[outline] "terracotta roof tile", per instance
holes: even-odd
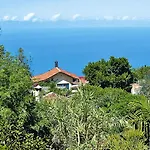
[[[68,72],[57,67],[56,67],[51,70],[43,74],[32,77],[32,79],[35,83],[36,82],[44,81],[50,78],[58,73],[62,73],[67,75],[73,78],[74,78],[78,79],[79,77],[74,74]]]
[[[81,83],[85,84],[89,82],[84,78],[86,77],[81,76],[83,77],[79,77],[79,78],[81,82]]]
[[[79,77],[74,74],[71,73],[64,70],[61,70],[61,72],[65,74],[74,78],[79,79]]]

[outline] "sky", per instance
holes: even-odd
[[[120,21],[129,20],[150,20],[150,0],[0,0],[0,17],[1,21],[6,21],[10,20],[14,21],[16,20],[25,21],[29,21],[29,20],[34,22],[37,21],[48,20],[46,21],[52,20],[50,21],[65,20],[86,20],[90,19],[97,20],[122,20]]]

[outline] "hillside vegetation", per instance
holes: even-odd
[[[118,79],[116,78],[114,73],[117,68],[113,68],[113,63],[108,65],[104,60],[99,62],[98,66],[103,62],[105,70],[101,72],[99,67],[94,67],[94,71],[85,68],[84,72],[89,80],[93,72],[95,75],[94,82],[91,80],[89,85],[81,87],[77,93],[70,98],[64,97],[59,97],[53,100],[47,101],[43,99],[37,103],[31,93],[33,82],[32,84],[30,69],[28,62],[23,53],[23,49],[20,49],[17,56],[13,56],[9,53],[5,51],[3,46],[0,46],[0,149],[5,150],[51,150],[49,149],[58,150],[134,150],[147,150],[150,146],[150,106],[148,93],[150,89],[149,82],[143,83],[144,87],[142,95],[131,95],[128,91],[125,86],[120,87],[116,81],[120,80],[120,85],[124,85],[125,81],[129,87],[130,80],[133,82],[145,77],[148,71],[140,71],[140,69],[132,70],[126,59],[120,59],[119,64],[123,61],[126,65],[128,74],[130,74],[128,80],[126,78],[126,73]],[[106,67],[114,69],[112,77],[110,72],[107,77],[102,73],[107,71]],[[116,58],[112,57],[110,61],[118,61]],[[106,82],[101,82],[102,78]],[[109,85],[103,87],[102,85]],[[118,66],[115,63],[114,66]],[[146,80],[149,81],[147,77]]]

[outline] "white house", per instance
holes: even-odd
[[[58,67],[58,63],[56,60],[55,65],[55,67],[49,71],[45,73],[32,77],[32,81],[33,79],[34,83],[47,82],[53,81],[56,82],[57,87],[60,88],[66,88],[70,90],[73,84],[74,85],[79,85],[81,83],[85,84],[87,83],[87,79],[86,81],[85,77],[78,77],[78,76],[74,74],[64,70]]]
[[[134,95],[136,95],[140,94],[140,92],[142,88],[143,87],[138,84],[138,83],[134,83],[130,85],[132,85],[131,93]]]

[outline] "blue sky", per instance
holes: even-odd
[[[34,21],[43,20],[50,20],[54,21],[61,20],[91,19],[100,20],[98,19],[113,20],[144,20],[142,19],[149,20],[150,18],[150,0],[0,0],[0,16],[1,20],[22,20],[26,21],[30,20]]]

